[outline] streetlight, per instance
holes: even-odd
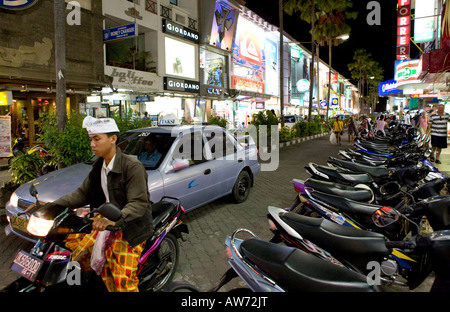
[[[327,100],[327,104],[326,121],[330,120],[329,119],[329,109],[331,97],[331,68],[332,56],[332,52],[333,40],[345,40],[349,39],[349,35],[347,34],[343,34],[333,38],[329,38],[328,42],[329,48],[329,74],[328,85]]]

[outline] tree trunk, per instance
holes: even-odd
[[[57,127],[59,131],[64,131],[65,129],[67,117],[66,98],[66,45],[65,24],[66,8],[64,0],[54,0],[55,38],[55,55],[56,77],[56,107]]]
[[[55,38],[55,54],[56,86],[56,114],[58,131],[64,131],[66,126],[67,119],[66,96],[66,39],[65,28],[66,6],[64,0],[54,0],[54,16]],[[62,163],[58,160],[58,168],[62,168]]]
[[[310,85],[309,98],[308,117],[308,121],[311,121],[311,117],[313,101],[313,97],[314,77],[314,71],[315,49],[315,34],[314,36],[315,28],[314,14],[315,12],[315,5],[313,1],[312,0],[310,8],[311,12],[311,31],[312,37],[311,41],[312,45],[311,52],[311,57],[310,78]]]
[[[329,46],[329,69],[328,86],[327,101],[327,105],[326,120],[328,123],[329,117],[329,111],[331,96],[331,75],[332,61],[331,56],[332,58],[332,40],[329,40],[328,44]]]

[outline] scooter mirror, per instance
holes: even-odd
[[[372,219],[376,226],[381,227],[385,227],[390,225],[394,223],[399,220],[400,216],[400,215],[397,210],[394,209],[390,207],[382,207],[374,212],[372,216]]]
[[[34,184],[31,184],[30,187],[29,192],[31,193],[29,194],[36,198],[38,196],[38,192]]]
[[[117,221],[121,218],[122,214],[121,210],[116,206],[109,202],[101,205],[101,206],[94,210],[94,212],[96,212],[100,214],[108,219],[112,221]]]

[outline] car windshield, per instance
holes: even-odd
[[[137,132],[129,132],[120,136],[118,147],[126,154],[135,157],[142,162],[145,168],[149,170],[157,169],[162,162],[175,139],[170,133]],[[93,163],[98,157],[94,155],[85,163]]]

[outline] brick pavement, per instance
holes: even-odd
[[[215,286],[224,272],[229,268],[226,255],[224,242],[226,237],[230,235],[238,228],[247,228],[263,239],[269,240],[271,236],[266,217],[267,206],[290,207],[296,195],[291,182],[293,178],[306,179],[308,176],[303,167],[311,161],[324,165],[329,155],[336,156],[340,149],[346,149],[350,146],[345,135],[341,146],[334,146],[329,143],[327,136],[289,146],[283,147],[280,152],[280,163],[277,170],[269,172],[261,172],[257,178],[247,201],[240,204],[234,204],[227,198],[223,198],[188,213],[182,218],[189,228],[190,233],[186,236],[187,240],[181,243],[180,250],[180,262],[174,280],[188,282],[205,291]],[[29,243],[23,241],[14,236],[6,237],[4,233],[4,225],[0,227],[0,289],[16,277],[9,269],[9,263],[17,248],[29,249]],[[225,291],[237,287],[246,287],[243,282],[237,278],[222,289]],[[445,157],[447,164],[449,159]]]

